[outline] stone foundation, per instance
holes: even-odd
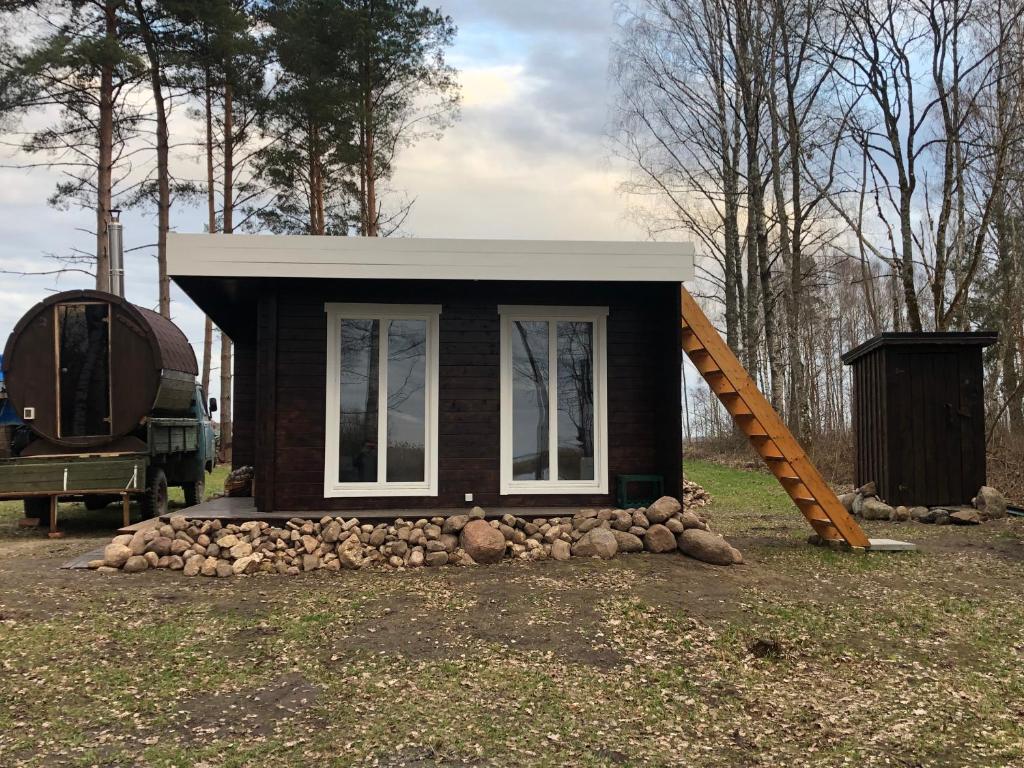
[[[485,510],[477,507],[462,515],[363,524],[359,519],[326,516],[317,521],[294,517],[281,528],[262,521],[223,525],[219,520],[197,520],[179,517],[148,531],[116,537],[105,549],[103,558],[89,562],[89,567],[103,571],[140,572],[154,567],[181,571],[187,576],[228,576],[259,573],[295,574],[320,569],[336,571],[370,567],[388,569],[487,564],[507,559],[534,561],[592,557],[606,559],[628,553],[680,553],[709,563],[727,565],[743,563],[742,555],[719,535],[711,532],[706,517],[671,497],[663,497],[644,510],[584,509],[571,516],[527,520],[510,514],[488,521]],[[698,508],[711,500],[701,487],[689,483],[683,495]]]

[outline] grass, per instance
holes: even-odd
[[[711,522],[743,550],[749,565],[723,570],[672,555],[392,573],[368,572],[215,580],[159,572],[133,576],[57,571],[60,560],[91,545],[84,531],[57,542],[5,525],[10,513],[0,511],[0,766],[245,766],[280,765],[765,766],[1024,765],[1024,565],[1024,521],[1006,521],[969,529],[871,523],[870,534],[923,541],[922,552],[908,555],[848,555],[805,545],[809,530],[770,476],[691,461],[686,474],[712,492]],[[87,535],[105,538],[116,521],[113,509],[90,522],[108,527]],[[769,639],[776,650],[762,658],[750,652]]]

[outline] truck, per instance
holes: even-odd
[[[196,380],[198,369],[195,355],[185,335],[173,322],[155,312],[132,304],[116,293],[77,289],[52,295],[31,308],[15,326],[4,349],[2,368],[9,409],[21,423],[9,429],[9,458],[0,459],[0,499],[23,499],[26,525],[48,521],[51,535],[58,535],[57,500],[81,500],[92,510],[120,500],[124,525],[130,524],[130,502],[136,498],[145,517],[167,514],[168,487],[181,487],[188,506],[202,502],[206,475],[216,466],[215,435],[211,418],[217,401],[208,398]]]

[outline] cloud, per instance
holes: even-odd
[[[645,239],[645,232],[629,219],[629,202],[616,191],[628,169],[610,157],[604,135],[609,103],[608,52],[613,30],[612,6],[605,0],[454,0],[439,3],[460,28],[448,59],[460,69],[464,100],[461,120],[438,140],[424,141],[398,156],[393,192],[417,201],[402,233],[421,236],[595,239]],[[90,211],[55,211],[44,202],[59,178],[59,171],[0,169],[0,269],[46,268],[44,254],[93,249],[94,216]],[[29,306],[53,290],[92,287],[91,277],[72,274],[55,281],[52,277],[9,277],[0,289],[0,334],[5,334]],[[201,125],[187,121],[185,105],[177,103],[172,118],[176,145],[171,170],[182,178],[202,178],[206,174],[197,148],[185,146],[199,136]],[[156,308],[156,264],[151,247],[126,254],[126,286],[129,297],[140,305]],[[172,285],[172,312],[198,354],[202,354],[203,314]],[[147,246],[156,239],[153,211],[125,211],[125,247]],[[179,231],[204,232],[205,216],[202,204],[190,208],[179,202],[172,212],[172,226]]]

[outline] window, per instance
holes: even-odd
[[[605,341],[607,308],[581,307],[572,308],[503,306],[498,308],[501,316],[501,493],[608,493]]]
[[[324,497],[365,496],[437,496],[438,332],[439,306],[327,304],[328,333],[327,366],[327,417]]]

